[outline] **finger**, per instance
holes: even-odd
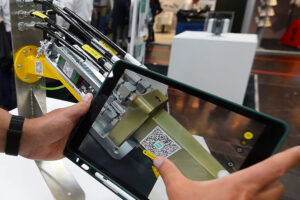
[[[90,107],[92,99],[93,99],[93,95],[90,93],[89,93],[85,95],[85,96],[82,100],[82,101],[72,106],[65,108],[65,111],[69,117],[74,117],[72,118],[77,119],[85,114],[87,114],[86,113]]]
[[[154,165],[158,170],[164,181],[166,185],[171,184],[169,183],[174,182],[177,180],[184,180],[186,179],[175,165],[169,160],[163,157],[159,157],[161,156],[157,157],[156,157],[154,161]]]
[[[270,199],[274,200],[278,199],[282,196],[284,189],[284,188],[283,184],[278,181],[277,181],[265,188],[254,197],[253,199],[260,200],[266,200]]]
[[[300,146],[295,147],[285,151],[277,154],[259,163],[248,168],[235,173],[230,176],[231,180],[242,181],[246,182],[249,184],[253,185],[256,190],[259,190],[264,187],[274,182],[281,177],[290,169],[300,162]]]

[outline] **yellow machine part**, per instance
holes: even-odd
[[[41,55],[37,58],[37,48],[39,47],[33,46],[24,46],[15,53],[14,64],[15,72],[17,77],[22,81],[28,83],[34,83],[41,79],[43,77],[59,80],[70,92],[78,101],[81,101],[82,99],[75,91],[59,74],[52,66],[48,63],[43,54]]]

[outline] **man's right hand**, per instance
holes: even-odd
[[[279,182],[279,178],[283,176],[286,172],[300,162],[300,145],[275,155],[263,161],[243,170],[234,173],[226,177],[219,179],[207,181],[193,181],[185,178],[172,162],[167,159],[162,157],[158,157],[154,160],[154,164],[159,171],[166,185],[168,195],[170,200],[184,199],[189,200],[189,199],[222,200],[230,200],[234,199],[251,200],[249,199],[262,200],[279,199],[283,192],[283,185]]]

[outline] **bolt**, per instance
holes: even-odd
[[[243,151],[244,150],[240,147],[237,147],[236,151],[239,153],[242,153]]]
[[[119,152],[117,148],[114,150],[114,154],[118,154]]]
[[[29,80],[29,76],[27,76],[26,75],[25,80]]]
[[[226,164],[230,167],[233,167],[234,165],[234,163],[233,162],[229,162]]]
[[[16,2],[17,6],[21,8],[22,7],[23,7],[25,3],[24,0],[16,0]]]
[[[27,54],[27,51],[25,50],[24,49],[23,54]]]
[[[21,69],[22,67],[22,65],[20,63],[18,66],[18,69]]]

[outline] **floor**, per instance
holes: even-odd
[[[286,141],[283,145],[281,150],[300,144],[300,58],[294,57],[284,57],[262,56],[257,56],[254,63],[252,73],[258,74],[258,86],[259,93],[260,111],[281,119],[287,122],[290,127],[290,133]],[[289,171],[289,173],[281,179],[285,186],[285,192],[282,198],[284,200],[294,200],[299,199],[300,193],[299,189],[300,181],[300,165]]]
[[[300,144],[300,57],[288,57],[265,55],[256,55],[253,65],[252,74],[256,83],[256,103],[255,108],[263,112],[285,121],[290,125],[290,133],[282,147],[281,150]],[[157,44],[153,45],[148,45],[145,63],[153,70],[163,73],[167,73],[171,45],[161,44]],[[300,193],[299,187],[300,183],[300,164],[287,173],[281,180],[285,186],[285,192],[281,199],[284,200],[294,200],[299,199]]]

